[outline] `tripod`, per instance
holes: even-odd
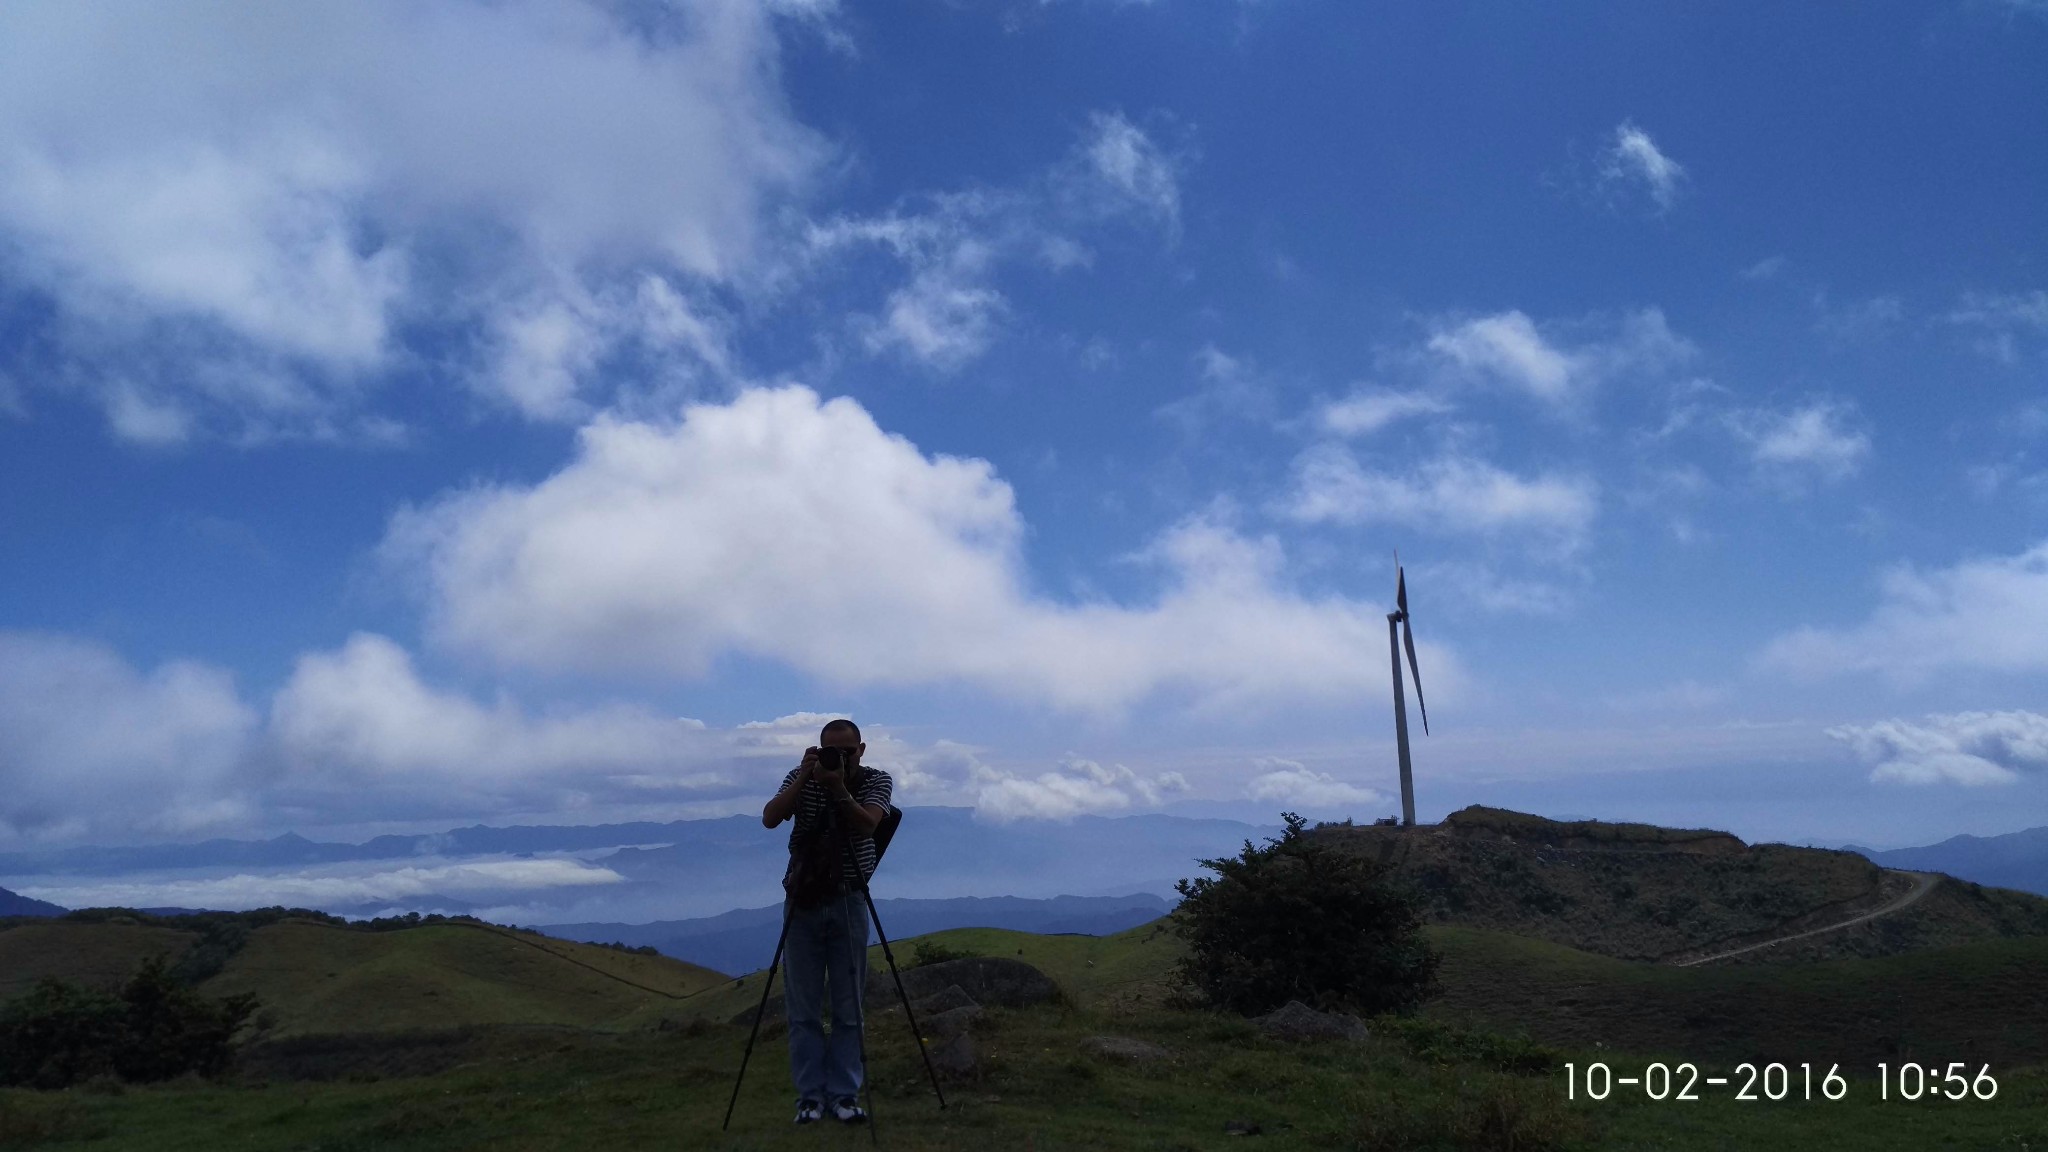
[[[862,897],[889,966],[894,984],[942,1110],[946,1104],[922,1037],[869,888],[867,876],[861,870],[835,807],[827,804],[823,823],[813,830],[812,836],[831,835],[840,845],[844,859]],[[786,897],[782,926],[721,1130],[727,1130],[786,943],[795,900]],[[849,938],[846,980],[855,981],[855,993],[863,1008],[859,1037],[862,1078],[871,1142],[878,1144],[872,1101],[872,1078],[868,1073],[865,1046],[865,981],[858,980],[860,963]],[[884,819],[891,835],[901,812],[892,807]],[[887,845],[887,834],[877,838],[877,868]],[[842,893],[838,899],[844,900],[850,894]]]

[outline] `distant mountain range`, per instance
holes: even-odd
[[[1883,866],[1913,870],[1941,872],[1980,884],[2048,895],[2048,827],[2040,827],[1992,837],[1959,835],[1933,845],[1889,850],[1874,850],[1855,845],[1843,845],[1843,850],[1856,852]]]
[[[56,904],[23,896],[0,887],[0,916],[36,916],[43,917],[61,915],[70,910]]]
[[[1117,897],[1059,897],[1037,900],[1003,897],[935,900],[876,899],[875,912],[892,943],[932,932],[961,927],[993,927],[1043,934],[1107,935],[1154,920],[1171,910],[1167,901],[1151,893]],[[592,923],[541,926],[538,930],[563,939],[592,943],[622,943],[632,947],[653,946],[663,954],[724,973],[743,973],[767,967],[782,926],[780,905],[736,910],[711,917],[640,924]],[[908,953],[898,946],[897,963],[907,963]],[[869,943],[878,943],[871,925]]]

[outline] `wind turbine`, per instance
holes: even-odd
[[[1413,826],[1415,822],[1413,786],[1401,658],[1401,649],[1405,647],[1426,735],[1428,731],[1426,710],[1409,622],[1409,611],[1405,590],[1405,578],[1396,553],[1397,575],[1397,611],[1388,614],[1395,719],[1404,826]],[[1399,631],[1398,644],[1396,636],[1397,625]]]

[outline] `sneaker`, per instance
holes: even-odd
[[[822,1106],[820,1102],[814,1099],[805,1098],[799,1100],[794,1122],[799,1125],[807,1124],[820,1120],[822,1116]]]
[[[838,1120],[844,1123],[859,1123],[867,1120],[867,1114],[854,1097],[843,1097],[834,1104],[834,1114]]]

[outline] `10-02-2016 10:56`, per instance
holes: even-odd
[[[1697,1087],[1722,1088],[1733,1086],[1735,1100],[1840,1100],[1846,1098],[1851,1084],[1841,1074],[1839,1064],[1831,1064],[1816,1082],[1813,1063],[1799,1063],[1796,1083],[1791,1065],[1739,1063],[1731,1076],[1702,1076],[1698,1067],[1688,1061],[1674,1066],[1654,1061],[1638,1076],[1617,1076],[1607,1064],[1598,1062],[1583,1066],[1567,1062],[1567,1099],[1606,1100],[1616,1086],[1640,1088],[1649,1100],[1691,1101],[1700,1099]],[[1879,1063],[1877,1081],[1882,1100],[1991,1100],[1999,1087],[1985,1064],[1971,1077],[1962,1061],[1945,1066]]]

